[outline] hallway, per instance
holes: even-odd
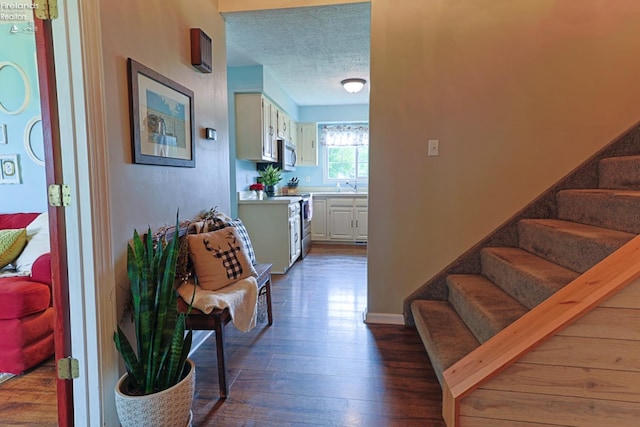
[[[245,335],[229,325],[227,329],[227,358],[229,369],[230,395],[226,401],[219,400],[213,336],[194,355],[197,371],[196,398],[193,406],[194,426],[300,426],[317,425],[350,426],[443,426],[440,407],[441,391],[423,346],[415,330],[401,326],[364,324],[362,319],[366,304],[366,247],[352,246],[315,246],[308,257],[296,264],[285,276],[274,275],[272,285],[274,325],[268,328],[265,321]]]

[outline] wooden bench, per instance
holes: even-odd
[[[220,398],[225,398],[228,396],[229,388],[227,381],[227,374],[224,349],[224,328],[231,320],[231,315],[228,309],[214,309],[209,315],[193,307],[187,317],[187,327],[196,330],[211,330],[215,331]],[[258,285],[258,299],[263,295],[265,296],[267,309],[268,325],[273,325],[271,294],[271,270],[272,264],[257,264],[253,266],[258,274],[256,278]],[[178,308],[180,312],[187,313],[188,309],[188,304],[182,298],[178,296]]]

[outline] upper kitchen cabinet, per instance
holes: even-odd
[[[279,139],[282,139],[286,141],[290,141],[291,139],[290,135],[291,127],[290,125],[291,121],[289,116],[285,113],[279,110],[277,114],[278,118],[277,133]]]
[[[299,145],[298,142],[299,137],[298,134],[298,125],[295,121],[291,120],[290,123],[290,143],[296,146],[296,152]]]
[[[276,162],[278,158],[276,130],[278,125],[278,108],[260,94],[235,94],[236,112],[236,139],[237,157],[246,160]]]
[[[317,123],[303,123],[298,124],[297,139],[296,143],[297,147],[297,157],[298,155],[297,164],[299,166],[318,166],[318,151],[317,128]]]

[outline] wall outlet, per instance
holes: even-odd
[[[0,144],[8,144],[7,135],[7,125],[5,124],[0,124]]]
[[[428,140],[428,156],[438,156],[439,154],[439,140]]]
[[[306,176],[305,178],[305,182],[310,183],[311,179],[311,178],[310,176]]]

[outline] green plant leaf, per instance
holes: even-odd
[[[176,279],[176,268],[180,249],[179,234],[179,218],[176,214],[176,230],[170,242],[163,239],[155,242],[150,228],[142,239],[134,229],[133,238],[127,249],[127,272],[130,283],[135,332],[137,347],[137,354],[119,327],[114,334],[114,341],[117,349],[124,359],[127,370],[132,377],[136,393],[147,394],[161,391],[176,384],[180,379],[186,357],[182,360],[182,355],[188,355],[192,342],[191,331],[185,335],[185,314],[178,314],[177,295],[174,286]]]

